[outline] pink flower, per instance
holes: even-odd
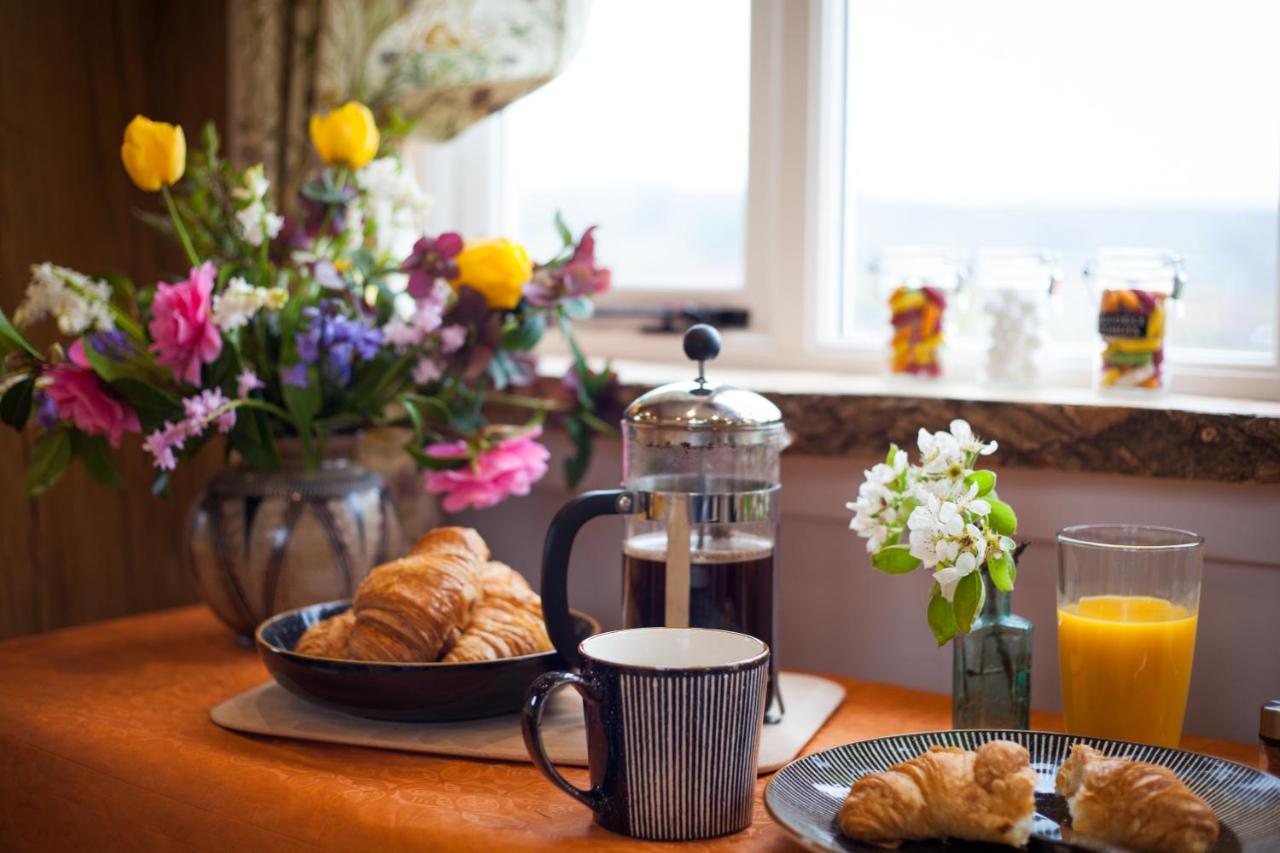
[[[111,447],[119,447],[124,431],[140,432],[141,428],[137,415],[131,407],[112,396],[90,368],[82,340],[77,339],[70,347],[68,353],[71,362],[57,365],[49,369],[46,374],[51,380],[45,392],[55,405],[59,414],[72,420],[77,428],[90,435],[106,435]]]
[[[447,512],[457,512],[468,507],[479,509],[490,507],[513,495],[523,496],[529,493],[531,485],[546,474],[549,451],[535,440],[542,434],[541,426],[520,435],[506,439],[489,449],[480,451],[472,464],[448,471],[429,471],[426,475],[426,488],[431,493],[444,494],[443,507]],[[469,451],[465,441],[432,444],[424,449],[427,455],[440,458],[467,458]]]
[[[199,385],[201,364],[212,362],[221,353],[222,339],[212,317],[211,300],[216,270],[210,261],[197,268],[193,268],[187,281],[171,284],[159,283],[152,306],[153,319],[148,327],[154,342],[150,349],[158,354],[157,363],[172,368],[175,380]]]

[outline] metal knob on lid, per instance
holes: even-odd
[[[1269,701],[1262,706],[1260,718],[1260,736],[1275,741],[1276,745],[1280,746],[1280,699],[1274,699]]]

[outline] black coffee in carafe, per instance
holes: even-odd
[[[782,705],[777,686],[777,653],[773,634],[774,620],[774,543],[766,538],[739,532],[713,537],[694,532],[690,549],[687,624],[691,627],[729,630],[752,635],[764,641],[774,650],[770,663],[770,681],[766,717],[770,723],[781,719]],[[623,545],[623,617],[626,628],[667,626],[667,540],[665,531],[633,535]]]

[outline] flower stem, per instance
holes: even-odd
[[[186,228],[180,216],[169,188],[168,184],[161,184],[161,192],[164,198],[171,218],[192,267],[198,267],[200,263]]]

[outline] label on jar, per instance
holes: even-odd
[[[1133,312],[1121,311],[1100,313],[1098,327],[1099,333],[1105,338],[1119,338],[1142,339],[1147,337],[1149,315]]]

